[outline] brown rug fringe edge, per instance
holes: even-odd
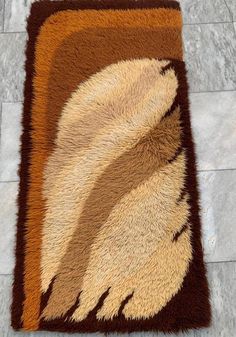
[[[179,292],[157,316],[151,319],[140,321],[126,321],[122,319],[106,322],[102,322],[101,326],[90,325],[90,322],[86,320],[81,324],[61,323],[60,321],[48,322],[50,323],[42,322],[40,326],[40,330],[60,331],[69,332],[93,332],[97,331],[106,332],[118,331],[121,332],[144,331],[157,330],[157,325],[159,331],[170,332],[185,331],[190,328],[208,327],[211,320],[211,316],[209,300],[209,292],[206,277],[206,272],[202,257],[201,234],[199,214],[199,199],[196,172],[195,154],[189,115],[188,88],[186,77],[186,70],[183,62],[172,60],[176,68],[179,68],[177,73],[180,86],[178,93],[181,103],[183,121],[185,125],[185,130],[183,144],[187,152],[187,164],[188,174],[186,187],[190,193],[191,197],[190,202],[192,210],[192,215],[191,219],[194,242],[192,242],[194,253],[194,257],[182,288]],[[101,1],[93,0],[88,1],[83,0],[79,3],[74,1],[57,1],[41,0],[32,4],[27,26],[27,31],[29,38],[27,43],[25,69],[26,73],[26,77],[24,89],[24,106],[22,123],[23,129],[23,133],[21,139],[21,163],[19,169],[20,182],[19,186],[18,205],[19,209],[18,214],[15,256],[16,254],[16,263],[14,273],[13,296],[13,301],[11,309],[11,321],[12,327],[16,330],[20,330],[23,328],[21,319],[23,311],[24,295],[24,252],[25,244],[24,235],[26,230],[24,226],[27,214],[27,197],[29,182],[30,151],[32,146],[31,141],[31,109],[33,98],[33,89],[32,82],[34,71],[35,49],[35,42],[41,26],[46,19],[51,15],[56,12],[68,9],[123,9],[146,8],[159,8],[157,7],[180,9],[179,5],[176,1],[160,0],[105,0]],[[196,269],[201,272],[201,277],[199,286],[202,290],[202,296],[199,300],[199,316],[201,319],[190,321],[184,318],[179,322],[174,319],[172,324],[165,325],[165,317],[171,314],[174,307],[174,302],[178,302],[190,276],[191,279],[191,273],[196,274]],[[191,307],[191,299],[185,298],[187,306]],[[193,290],[193,298],[200,295],[194,288]]]

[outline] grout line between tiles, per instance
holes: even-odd
[[[0,33],[4,33],[5,25],[5,1],[7,0],[4,0],[3,3],[3,25],[2,32]]]
[[[236,168],[226,168],[224,169],[216,169],[202,170],[200,169],[199,171],[197,168],[197,172],[214,172],[229,171],[236,171]]]
[[[212,93],[227,92],[236,92],[236,87],[235,89],[223,90],[216,90],[212,91],[214,90],[210,91],[212,90],[206,91],[189,91],[189,94],[197,94],[208,93]]]
[[[21,104],[24,102],[22,101],[2,101],[2,104]]]
[[[5,274],[6,273],[2,274],[4,273],[0,273],[0,277],[7,276],[5,277],[13,276],[13,273],[9,273]]]
[[[0,33],[4,35],[9,34],[25,34],[26,36],[27,32],[25,31],[3,31]]]
[[[183,26],[187,26],[202,25],[211,25],[215,24],[213,25],[218,24],[230,24],[233,22],[231,21],[220,21],[216,22],[207,22],[191,23],[183,23]]]
[[[10,180],[8,181],[0,181],[0,185],[2,183],[17,183],[20,181],[18,180]]]
[[[225,261],[216,261],[204,262],[207,264],[213,264],[228,263],[236,263],[236,260],[229,260]]]
[[[234,31],[235,38],[236,40],[236,23],[234,22],[232,22]]]

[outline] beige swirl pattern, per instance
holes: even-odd
[[[70,319],[76,321],[83,321],[99,302],[103,294],[107,292],[107,296],[97,314],[97,319],[111,319],[117,315],[124,300],[131,297],[122,310],[125,318],[149,318],[157,314],[180,289],[192,258],[191,237],[191,230],[188,219],[189,213],[188,194],[181,196],[185,184],[186,164],[185,150],[181,148],[181,139],[180,110],[178,106],[170,110],[175,100],[178,86],[178,81],[169,61],[161,61],[154,59],[135,59],[110,65],[79,86],[65,105],[59,122],[55,148],[49,159],[45,169],[43,190],[46,210],[43,224],[41,266],[41,290],[46,293],[53,281],[52,290],[42,316],[47,320],[61,317],[69,311],[79,297],[79,302]]]

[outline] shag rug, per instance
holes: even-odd
[[[176,1],[142,0],[86,0],[76,1],[40,1],[33,4],[28,22],[29,39],[26,54],[26,73],[21,166],[15,277],[13,293],[12,325],[15,329],[78,332],[144,331],[151,330],[168,332],[208,326],[210,321],[209,295],[202,251],[195,160],[190,123],[187,85],[181,38],[182,22],[179,5]]]

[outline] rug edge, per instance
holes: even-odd
[[[28,19],[27,32],[29,37],[27,42],[25,67],[26,73],[26,78],[24,88],[24,108],[22,121],[23,131],[21,138],[21,162],[19,168],[19,174],[20,178],[18,200],[19,209],[18,214],[15,252],[16,260],[14,272],[13,295],[11,310],[11,321],[12,327],[16,330],[22,329],[22,325],[21,318],[23,310],[24,294],[24,286],[23,282],[24,272],[24,249],[25,243],[24,239],[25,223],[27,209],[26,204],[28,190],[29,178],[28,172],[29,168],[30,151],[28,151],[31,147],[31,138],[30,134],[31,128],[31,116],[30,116],[32,101],[34,97],[32,88],[33,88],[32,82],[34,70],[34,62],[35,56],[34,47],[40,27],[45,20],[56,11],[63,10],[68,3],[73,4],[78,10],[78,3],[76,4],[72,1],[60,1],[52,2],[48,0],[42,0],[33,4],[31,8],[31,13]],[[38,7],[43,4],[47,5],[46,14],[38,17]],[[132,0],[129,4],[141,6],[132,8],[143,8],[144,2],[143,0],[139,1]],[[162,5],[167,2],[162,0],[154,1],[150,0],[151,4],[149,8],[157,8],[153,3]],[[106,0],[106,2],[99,3],[106,8],[99,8],[102,9],[107,9],[108,3],[116,5],[113,0]],[[176,4],[178,9],[180,8],[178,3],[174,1],[168,1],[167,8],[172,8],[170,4]],[[186,329],[174,329],[167,332],[186,331]],[[86,7],[86,0],[83,3],[84,8],[80,9],[90,9]],[[205,322],[202,326],[203,327],[209,326],[210,320],[207,326]],[[126,2],[121,0],[119,3],[123,3],[124,6]],[[193,148],[193,156],[195,161],[195,153]],[[190,134],[190,140],[193,144],[193,140]],[[75,332],[81,332],[81,330],[72,330]],[[97,1],[92,1],[93,4],[97,4]],[[61,330],[50,330],[53,331],[63,331]],[[117,332],[122,330],[113,330]],[[147,4],[145,1],[145,9]],[[195,168],[197,164],[194,162]],[[200,328],[199,324],[197,328]]]
[[[115,9],[119,10],[126,9],[135,9],[142,8],[140,9],[151,8],[169,8],[176,9],[180,11],[180,3],[176,0],[116,0],[118,1],[110,0],[83,0],[79,3],[73,0],[57,0],[53,1],[49,0],[37,0],[36,2],[32,3],[30,16],[34,15],[34,11],[39,9],[45,4],[45,9],[49,12],[53,10],[59,11],[69,9],[81,9],[79,10],[88,9],[104,10],[107,9]]]
[[[120,0],[116,1],[112,0],[101,1],[93,0],[89,1],[85,0],[78,4],[71,0],[67,1],[61,1],[39,0],[31,5],[30,13],[27,22],[27,30],[28,38],[25,50],[25,54],[26,58],[24,67],[26,74],[24,85],[24,99],[22,121],[21,120],[22,127],[21,144],[20,153],[21,161],[19,165],[18,174],[20,179],[19,184],[19,190],[17,200],[18,209],[16,229],[15,262],[12,292],[13,296],[11,306],[11,325],[16,330],[22,329],[22,324],[21,319],[23,311],[24,293],[24,286],[23,282],[24,274],[24,249],[25,243],[24,239],[25,223],[27,209],[26,204],[28,190],[29,176],[28,171],[29,167],[30,151],[26,151],[31,148],[31,139],[30,135],[31,121],[30,114],[33,97],[33,88],[32,83],[34,68],[35,53],[34,48],[41,25],[45,22],[48,17],[57,12],[68,8],[68,4],[73,9],[105,9],[114,8],[118,9],[122,8],[143,8],[149,6],[148,8],[155,8],[159,6],[163,6],[167,8],[174,8],[180,10],[180,6],[178,2],[174,1],[160,0],[149,0],[149,2],[142,0],[137,1],[133,0],[128,1],[124,0]],[[44,11],[39,15],[38,10],[44,4]]]

